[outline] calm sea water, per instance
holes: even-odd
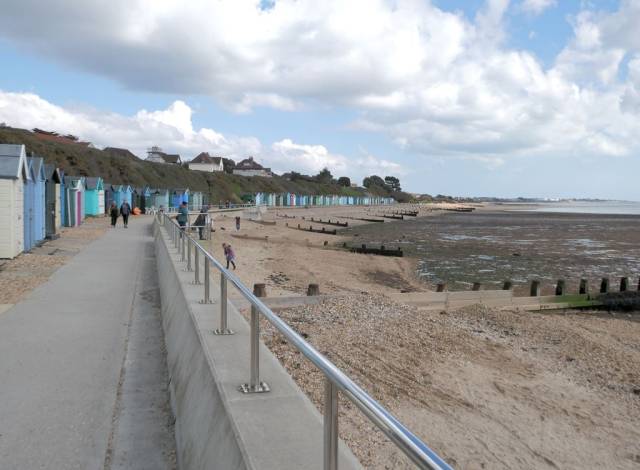
[[[586,202],[577,201],[575,202],[555,202],[537,204],[536,207],[524,210],[536,212],[559,213],[601,214],[622,215],[640,215],[640,202],[616,201]]]

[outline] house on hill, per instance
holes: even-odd
[[[168,154],[163,151],[160,147],[154,146],[147,151],[147,155],[146,161],[157,163],[170,164],[181,164],[182,162],[178,154]]]
[[[236,164],[235,168],[233,170],[233,175],[248,176],[253,176],[272,177],[271,168],[266,168],[254,161],[253,157],[251,156],[248,158],[243,160]]]
[[[223,162],[222,157],[214,157],[210,156],[208,152],[202,152],[197,156],[189,162],[188,166],[190,170],[204,171],[209,172],[223,172],[224,170]]]

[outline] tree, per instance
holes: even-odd
[[[231,159],[223,158],[222,159],[223,165],[223,169],[225,173],[232,174],[235,167],[235,161]]]
[[[378,186],[381,188],[386,188],[386,184],[382,178],[376,175],[372,175],[368,177],[365,177],[363,181],[363,186],[367,188],[368,188],[372,186]]]
[[[386,176],[384,180],[386,185],[394,192],[401,191],[400,180],[396,177],[390,176]]]
[[[350,187],[351,185],[351,183],[350,178],[346,177],[343,176],[343,177],[338,178],[337,183],[338,181],[338,185],[345,187]]]
[[[323,184],[329,184],[333,182],[333,176],[329,170],[325,167],[315,176],[315,180],[320,183]]]

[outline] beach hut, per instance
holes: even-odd
[[[120,202],[118,205],[118,207],[126,200],[133,209],[133,203],[132,198],[133,188],[129,185],[123,185],[121,186],[120,197],[121,197]]]
[[[158,211],[161,207],[166,209],[169,207],[170,193],[167,189],[158,188],[150,191],[151,193],[152,206]]]
[[[24,250],[24,192],[26,180],[31,177],[26,159],[26,151],[24,145],[14,145],[0,144],[0,258],[12,259]]]
[[[45,226],[46,238],[53,239],[57,237],[57,230],[60,226],[60,189],[61,177],[60,170],[51,164],[45,164],[45,171],[46,180],[45,185]]]
[[[132,205],[131,203],[132,208],[136,207],[140,209],[141,213],[145,213],[146,209],[146,194],[149,189],[142,187],[136,187],[132,189]]]
[[[192,209],[190,210],[199,211],[204,204],[205,204],[203,194],[201,191],[192,191],[189,195],[189,207]]]
[[[184,202],[189,202],[189,189],[173,189],[171,196],[171,207],[177,208]]]
[[[105,213],[108,213],[112,202],[115,202],[114,195],[114,185],[111,184],[106,182],[103,182],[104,191],[105,207]]]
[[[35,245],[46,238],[45,224],[45,192],[46,179],[44,165],[44,160],[40,157],[27,157],[31,164],[33,169],[34,180],[33,219],[34,228],[33,229],[34,237],[33,241]]]
[[[84,195],[85,199],[84,208],[84,215],[93,216],[103,215],[105,212],[105,198],[104,183],[102,177],[87,177],[85,180],[85,190]]]
[[[85,199],[83,194],[84,192],[84,177],[79,177],[65,176],[63,179],[65,187],[65,209],[65,226],[72,227],[78,226],[84,221],[84,206],[83,206]]]

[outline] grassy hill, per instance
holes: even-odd
[[[4,127],[0,129],[0,143],[15,144],[24,144],[29,152],[44,158],[47,163],[51,163],[64,170],[65,174],[77,176],[101,176],[105,182],[116,184],[129,184],[133,186],[149,186],[153,188],[188,188],[205,192],[211,202],[224,201],[240,202],[243,195],[259,192],[294,192],[300,194],[335,194],[355,196],[369,194],[385,196],[390,194],[383,188],[373,188],[369,189],[345,187],[333,183],[327,184],[299,180],[293,181],[277,176],[271,178],[238,176],[225,173],[212,173],[189,170],[185,167],[155,163],[144,161],[129,152],[104,151],[77,144],[44,140],[28,130]]]

